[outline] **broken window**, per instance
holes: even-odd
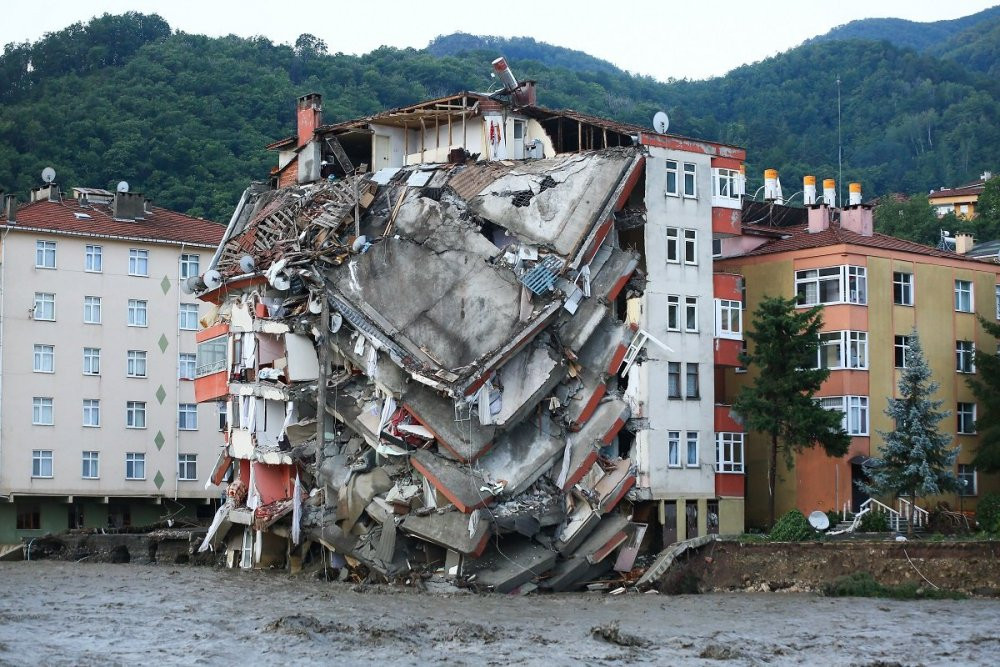
[[[668,398],[681,398],[681,391],[680,384],[681,380],[680,376],[681,372],[681,364],[678,362],[668,362]]]

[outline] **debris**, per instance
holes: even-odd
[[[621,631],[617,620],[609,623],[592,627],[591,632],[592,636],[605,642],[625,647],[637,647],[642,648],[650,645],[650,642],[636,635]]]

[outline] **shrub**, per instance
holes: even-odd
[[[842,516],[840,512],[835,510],[831,510],[826,512],[828,518],[830,523],[830,527],[832,528],[839,524],[842,520]]]
[[[871,574],[867,572],[857,572],[837,578],[831,582],[826,583],[821,587],[824,595],[834,597],[876,597],[906,600],[919,599],[965,599],[965,595],[956,591],[923,587],[915,583],[907,583],[896,586],[885,586],[875,581]]]
[[[890,531],[887,516],[883,513],[872,510],[866,513],[861,519],[858,530],[860,532],[877,533]]]
[[[811,540],[816,537],[815,531],[809,523],[805,516],[797,509],[793,509],[780,518],[771,529],[769,536],[772,541],[783,542],[795,542]]]
[[[976,519],[979,530],[994,534],[1000,533],[1000,494],[992,493],[985,495],[980,501],[977,508]]]

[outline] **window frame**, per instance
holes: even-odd
[[[699,330],[699,302],[698,296],[685,296],[684,303],[684,331],[687,333],[697,333]]]
[[[665,160],[665,171],[664,192],[665,196],[680,197],[680,170],[678,161],[674,160]],[[671,191],[671,174],[673,177],[673,188]]]
[[[31,478],[36,479],[50,479],[54,478],[54,457],[53,450],[49,449],[32,450],[32,471]],[[48,474],[44,474],[44,463],[48,462]]]
[[[964,402],[958,401],[956,407],[956,434],[961,435],[977,435],[977,430],[976,420],[977,406],[975,402]]]
[[[700,467],[700,435],[698,431],[686,431],[685,438],[685,467],[692,468]],[[692,463],[692,452],[694,456]]]
[[[909,348],[910,336],[906,335],[894,335],[894,368],[901,369],[908,368],[907,363]],[[901,361],[902,365],[899,365]]]
[[[667,468],[682,468],[680,456],[681,431],[675,431],[667,430]]]
[[[84,271],[88,273],[103,273],[103,246],[94,244],[85,244],[85,260]]]
[[[127,326],[131,327],[148,328],[149,324],[148,313],[148,300],[140,299],[128,299],[127,314]],[[139,324],[138,315],[142,313],[142,322]]]
[[[83,375],[92,376],[97,376],[101,375],[101,348],[91,347],[83,347]],[[96,361],[96,370],[88,370],[88,365],[92,366],[95,359]]]
[[[33,346],[33,373],[51,374],[55,372],[54,345],[35,343]],[[45,368],[45,361],[48,360],[48,368]]]
[[[964,340],[956,340],[956,372],[964,374],[973,374],[976,372],[975,361],[975,345],[974,341]]]
[[[683,264],[689,266],[694,266],[698,264],[698,233],[696,229],[683,229],[683,254],[682,256]]]
[[[177,420],[177,426],[179,431],[198,431],[198,412],[196,403],[178,403]]]
[[[955,312],[970,313],[974,312],[974,289],[973,282],[969,280],[954,279],[954,307]],[[962,308],[964,299],[968,300],[967,308]]]
[[[86,324],[102,324],[102,297],[99,296],[85,295],[84,300],[84,311],[83,322]],[[92,318],[96,310],[96,319]]]
[[[125,427],[128,429],[134,429],[141,430],[147,428],[147,414],[145,401],[126,401],[126,418]],[[138,423],[141,417],[141,424]]]
[[[146,478],[145,453],[141,452],[126,452],[125,480],[132,481],[144,481]],[[141,475],[136,475],[137,467]]]
[[[743,474],[745,470],[745,434],[741,432],[716,432],[716,473],[736,473]],[[736,455],[736,447],[738,439],[738,461]]]
[[[700,371],[698,362],[687,362],[685,365],[685,374],[684,379],[685,383],[684,390],[684,398],[687,400],[700,400]],[[694,384],[691,383],[691,378],[694,378]]]
[[[871,402],[869,396],[853,395],[843,395],[841,396],[831,396],[815,397],[820,406],[828,410],[839,410],[842,414],[841,429],[850,437],[870,437],[870,410]]]
[[[196,344],[196,358],[195,379],[226,370],[228,364],[229,340],[226,335],[214,337]],[[209,362],[204,361],[210,350],[213,360]]]
[[[34,305],[32,309],[32,319],[36,321],[55,321],[55,293],[43,292],[34,292]],[[40,308],[43,314],[47,304],[50,309],[50,317],[44,317],[40,315]]]
[[[826,331],[818,333],[817,362],[815,368],[819,369],[824,368],[832,370],[869,370],[869,360],[868,332],[852,330],[840,330],[838,331]],[[837,348],[837,358],[835,363],[827,366],[823,366],[825,348],[829,347],[835,344]],[[852,354],[857,348],[862,354]],[[857,362],[851,361],[857,358]]]
[[[684,162],[682,168],[681,176],[682,178],[681,186],[682,196],[685,199],[697,199],[697,167],[696,163]]]
[[[128,259],[128,275],[138,277],[149,277],[149,250],[140,248],[130,248]],[[139,273],[140,269],[144,272]]]
[[[95,450],[86,450],[81,452],[81,479],[86,479],[93,480],[100,479],[100,452]],[[91,474],[87,475],[89,466]]]
[[[910,272],[896,271],[893,274],[893,301],[894,305],[913,307],[915,302],[915,287],[914,274]]]
[[[126,377],[133,378],[148,378],[148,355],[146,350],[127,350],[126,361]],[[142,367],[142,374],[137,372],[140,362]]]
[[[743,193],[740,191],[741,179],[741,171],[722,167],[712,167],[713,197],[722,200],[729,200],[735,202],[739,202]],[[723,183],[727,184],[724,189]]]
[[[742,302],[728,299],[721,299],[717,298],[715,300],[715,337],[739,340],[743,339],[742,318]],[[735,319],[735,329],[732,327]]]
[[[36,247],[35,268],[40,269],[57,270],[56,241],[49,241],[36,239]],[[51,264],[48,264],[49,260],[51,260]]]
[[[974,497],[978,495],[978,480],[977,469],[971,464],[958,464],[956,477],[958,481],[958,495],[962,497]],[[971,478],[971,484],[963,484],[963,480],[967,480]]]
[[[197,481],[197,454],[185,453],[179,453],[177,463],[177,477],[178,481]]]
[[[181,303],[178,307],[178,328],[183,331],[197,331],[199,327],[198,322],[198,304],[188,303]],[[193,320],[191,319],[193,314]]]
[[[681,362],[667,362],[667,368],[668,382],[667,395],[668,399],[678,400],[683,398],[683,391],[681,386],[682,370],[682,366]]]
[[[181,280],[194,276],[199,275],[200,269],[200,254],[182,253],[179,258],[179,268],[178,275]],[[191,270],[193,266],[193,273]]]
[[[83,409],[82,426],[89,428],[97,428],[101,427],[100,405],[100,399],[89,399],[85,398],[83,401]],[[88,423],[88,415],[93,418],[96,414],[96,423]]]
[[[667,331],[673,331],[678,332],[682,330],[680,321],[681,313],[681,308],[680,295],[667,295]]]
[[[196,376],[197,362],[197,355],[194,353],[178,353],[178,379],[183,380],[194,380]],[[189,368],[190,372],[189,374],[185,374],[185,368]]]
[[[675,264],[680,264],[682,260],[681,245],[682,236],[678,227],[665,227],[666,249],[666,263]]]
[[[53,397],[36,396],[32,398],[32,425],[45,426],[54,426],[54,401]],[[48,421],[43,421],[45,417],[46,409],[48,414]]]
[[[840,265],[796,270],[794,274],[794,285],[796,306],[805,308],[820,305],[850,304],[867,306],[867,267],[855,265]],[[824,300],[822,285],[836,282],[839,297],[835,300]],[[815,285],[815,301],[809,301],[808,285]],[[851,291],[852,282],[856,289]]]

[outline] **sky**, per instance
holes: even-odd
[[[143,12],[160,14],[175,30],[208,35],[266,36],[276,43],[293,43],[298,35],[308,32],[324,40],[330,51],[361,55],[383,45],[422,48],[436,36],[459,32],[506,37],[528,36],[544,42],[586,52],[633,73],[653,76],[658,79],[717,77],[742,64],[755,62],[796,46],[807,39],[858,18],[895,17],[923,22],[957,18],[991,7],[998,0],[840,0],[830,3],[782,0],[733,1],[621,0],[547,0],[503,0],[491,3],[445,0],[433,2],[384,0],[371,4],[330,0],[317,0],[311,3],[250,0],[47,0],[43,3],[5,0],[0,30],[0,44],[37,40],[44,34],[103,13]]]

